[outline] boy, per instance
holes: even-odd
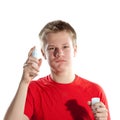
[[[97,84],[87,80],[75,74],[73,70],[73,60],[77,52],[76,33],[72,26],[68,23],[60,20],[56,20],[48,23],[43,27],[39,34],[41,45],[41,50],[43,57],[47,60],[50,67],[50,74],[35,81],[32,81],[38,74],[40,67],[42,63],[42,59],[38,59],[31,55],[36,47],[31,48],[28,55],[28,58],[25,63],[23,69],[23,73],[18,90],[17,91],[16,95],[7,112],[4,120],[110,120],[110,116],[108,106],[107,100],[104,92],[102,88]],[[100,98],[100,102],[93,104],[91,102],[92,97],[96,97]]]

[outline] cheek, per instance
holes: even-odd
[[[52,54],[46,53],[46,60],[50,63],[54,58],[54,56]]]
[[[66,52],[65,56],[70,57],[74,57],[75,56],[74,52],[75,54],[74,50],[70,50]]]
[[[67,60],[71,60],[73,57],[74,56],[72,52],[66,52],[66,55],[65,53],[63,57]]]

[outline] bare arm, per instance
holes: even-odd
[[[25,115],[24,114],[24,109],[27,93],[28,87],[31,80],[38,75],[40,64],[41,66],[41,59],[39,60],[33,57],[32,56],[32,52],[34,48],[32,48],[29,53],[28,56],[28,58],[25,65],[23,69],[23,73],[18,89],[15,96],[8,109],[5,115],[4,120],[29,120],[29,118]]]
[[[22,120],[23,116],[24,110],[25,101],[27,92],[28,84],[21,82],[18,89],[16,94],[11,104],[8,109],[6,114],[4,120]],[[25,120],[27,120],[26,118]]]

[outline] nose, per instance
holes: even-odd
[[[60,57],[64,55],[64,53],[62,49],[58,48],[56,48],[54,52],[54,56],[56,57]]]

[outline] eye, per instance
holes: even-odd
[[[68,47],[70,46],[66,45],[62,47],[65,49],[66,48],[70,48]]]
[[[55,50],[55,47],[48,47],[48,50]]]

